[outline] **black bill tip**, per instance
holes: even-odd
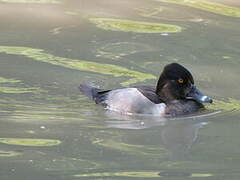
[[[214,101],[212,99],[207,96],[201,96],[203,97],[199,98],[199,102],[200,101],[204,103],[212,103]]]

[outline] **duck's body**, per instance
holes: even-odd
[[[185,68],[178,64],[174,63],[165,67],[164,71],[161,75],[157,85],[157,88],[152,86],[138,86],[122,88],[110,90],[104,90],[100,89],[84,84],[80,84],[80,91],[98,104],[104,105],[107,109],[115,111],[126,114],[148,114],[160,116],[171,116],[182,115],[196,112],[197,111],[204,107],[199,101],[205,102],[209,101],[210,103],[211,99],[207,97],[202,95],[193,85],[193,79],[190,73]],[[194,99],[193,95],[199,95],[198,100]],[[181,81],[176,83],[175,82],[181,80]]]

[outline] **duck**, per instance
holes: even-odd
[[[213,101],[211,98],[205,95],[195,86],[193,77],[191,73],[183,66],[177,63],[170,63],[165,66],[155,86],[151,85],[139,85],[128,87],[124,87],[113,89],[108,90],[99,88],[85,83],[84,84],[80,84],[79,89],[82,94],[86,96],[97,104],[101,104],[108,110],[118,112],[118,113],[131,115],[132,114],[145,114],[149,115],[165,117],[169,116],[174,117],[176,116],[192,114],[205,109],[203,103],[212,103]]]

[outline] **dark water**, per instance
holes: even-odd
[[[177,4],[147,0],[117,1],[105,0],[99,1],[95,0],[85,1],[70,0],[61,2],[53,1],[42,2],[17,1],[0,1],[0,126],[0,180],[95,179],[173,179],[186,179],[190,178],[207,179],[240,179],[240,173],[240,120],[239,82],[240,60],[239,17],[233,17],[210,12],[195,8]],[[128,75],[126,71],[139,72],[148,77],[144,82],[141,78],[136,80],[137,84],[154,84],[162,69],[168,62],[178,62],[189,68],[194,75],[197,86],[206,94],[216,99],[215,104],[208,108],[214,113],[174,119],[159,119],[155,117],[143,116],[122,116],[118,114],[108,113],[101,107],[97,106],[79,93],[77,87],[82,82],[91,82],[107,88],[112,88],[127,84],[129,79],[138,77],[138,75]],[[182,32],[172,33],[143,33],[105,30],[88,21],[92,18],[111,18],[170,24],[183,27]],[[236,1],[224,1],[216,0],[217,3],[224,3],[230,6],[240,7],[240,3]],[[122,68],[127,68],[125,72]]]

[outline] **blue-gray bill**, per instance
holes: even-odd
[[[196,88],[196,86],[192,86],[190,91],[187,95],[187,99],[191,99],[195,100],[200,103],[212,103],[213,101],[212,99],[205,95]]]

